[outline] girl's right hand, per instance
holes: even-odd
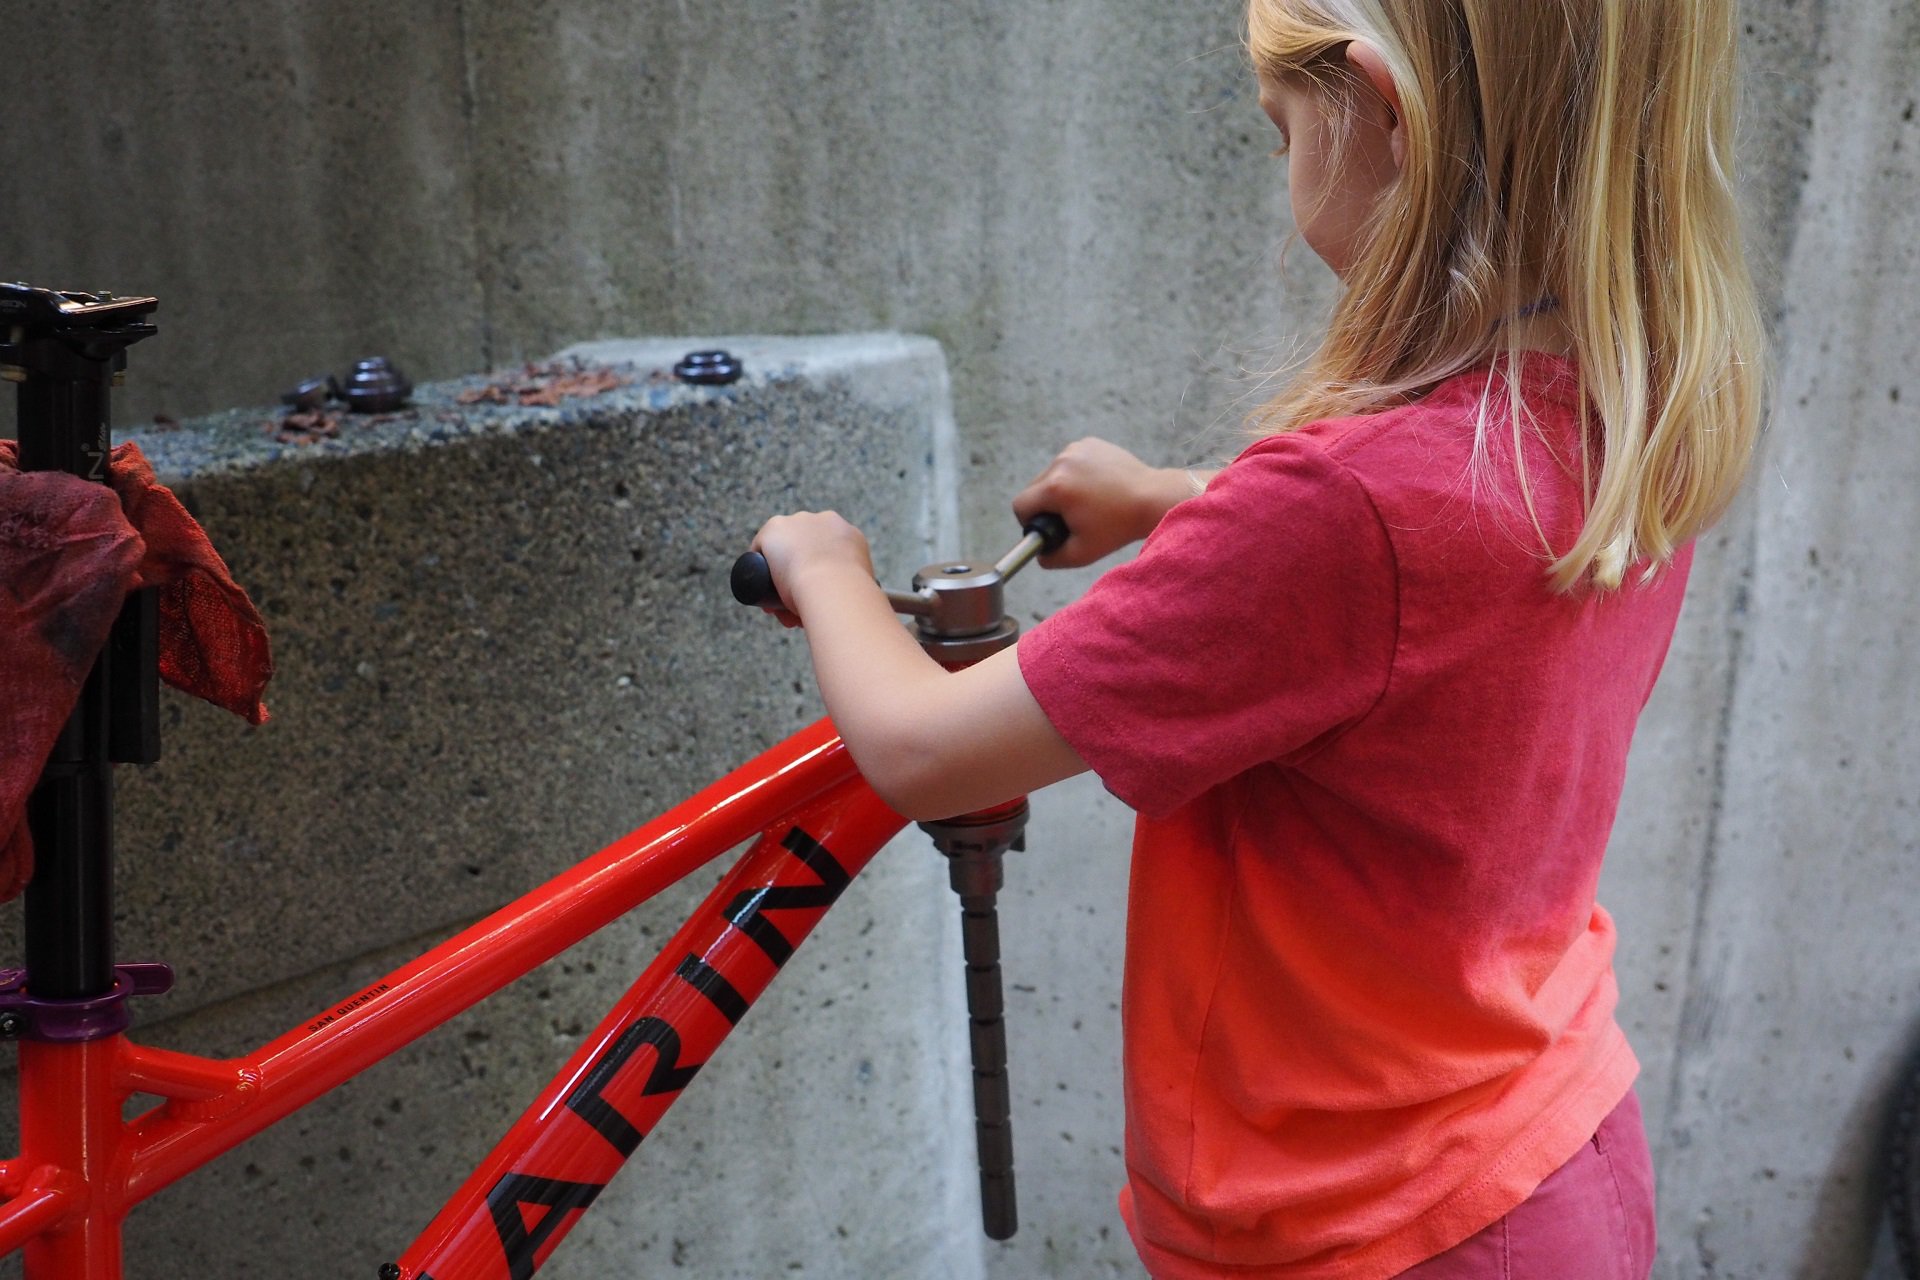
[[[765,606],[786,626],[800,625],[804,613],[800,598],[808,574],[842,577],[876,590],[869,548],[863,533],[835,512],[802,512],[773,518],[764,523],[750,545],[764,557],[781,601],[778,607]]]
[[[1033,481],[1013,499],[1013,510],[1022,524],[1035,514],[1050,511],[1061,516],[1072,533],[1058,550],[1039,558],[1047,568],[1071,568],[1089,564],[1149,534],[1172,506],[1198,492],[1194,474],[1177,468],[1152,468],[1128,451],[1103,439],[1088,437],[1065,447]]]

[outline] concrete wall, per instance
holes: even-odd
[[[1920,481],[1920,412],[1913,369],[1920,350],[1920,121],[1920,6],[1884,1],[1834,4],[1826,13],[1804,155],[1805,177],[1782,268],[1776,406],[1767,450],[1722,561],[1720,694],[1711,701],[1669,708],[1662,724],[1709,712],[1715,717],[1712,785],[1689,902],[1692,926],[1668,932],[1677,1022],[1660,1033],[1669,1265],[1679,1274],[1850,1276],[1861,1274],[1874,1250],[1879,1155],[1897,1075],[1913,1068],[1920,974],[1913,942],[1920,919],[1908,881],[1920,863],[1920,612],[1912,577],[1920,520],[1912,495]],[[1653,800],[1665,790],[1643,775],[1641,794]]]
[[[605,334],[894,328],[939,338],[952,365],[961,550],[996,550],[1009,536],[1004,501],[1064,441],[1095,431],[1164,461],[1228,451],[1243,381],[1232,376],[1310,334],[1332,284],[1301,248],[1275,270],[1288,225],[1281,174],[1232,43],[1236,6],[1069,0],[1017,5],[863,0],[447,3],[53,4],[12,5],[16,57],[46,89],[21,98],[0,209],[0,274],[160,293],[164,335],[139,352],[128,417],[256,402],[302,375],[380,348],[423,377],[464,372]],[[1910,0],[1751,0],[1743,6],[1748,99],[1744,178],[1756,258],[1776,313],[1779,394],[1770,440],[1746,502],[1703,547],[1681,636],[1640,738],[1604,893],[1623,924],[1624,1015],[1648,1069],[1642,1081],[1663,1181],[1663,1277],[1876,1275],[1877,1132],[1920,1007],[1902,880],[1917,842],[1911,507],[1902,485],[1920,465],[1910,380],[1920,268],[1914,257],[1920,12]],[[998,1276],[1137,1274],[1110,1204],[1119,1173],[1115,1012],[1127,816],[1087,782],[1046,798],[1007,908],[1027,1227],[987,1262]],[[1015,592],[1038,613],[1079,591],[1086,575],[1058,575]]]

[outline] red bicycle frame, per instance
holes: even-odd
[[[859,776],[830,723],[822,721],[423,956],[242,1058],[216,1059],[140,1046],[125,1036],[127,997],[171,985],[165,966],[112,964],[111,767],[151,761],[158,755],[156,603],[150,590],[129,598],[29,801],[38,865],[27,892],[26,971],[0,982],[0,1036],[20,1040],[21,1155],[0,1163],[0,1256],[24,1249],[27,1280],[120,1280],[122,1222],[133,1206],[436,1027],[746,840],[753,844],[416,1241],[381,1273],[385,1280],[523,1280],[541,1265],[850,881],[905,824]],[[151,335],[155,298],[63,293],[0,282],[0,360],[20,383],[20,467],[105,480],[110,456],[109,389],[130,345]],[[1025,798],[929,825],[961,904],[983,1217],[988,1235],[1004,1240],[1016,1227],[995,900],[1003,851],[1020,845]],[[1021,542],[989,570],[945,562],[921,570],[913,594],[890,595],[937,659],[960,666],[1013,643],[1018,628],[1001,608],[1000,583],[1067,533],[1056,516],[1031,520]],[[745,604],[771,598],[765,563],[750,554],[734,566],[733,591]],[[128,1120],[124,1110],[136,1093],[161,1102]]]
[[[131,1207],[466,1009],[744,841],[751,846],[414,1243],[381,1273],[388,1280],[523,1280],[541,1265],[858,872],[906,824],[860,778],[830,723],[823,720],[416,960],[242,1058],[214,1059],[139,1046],[123,1034],[69,1044],[23,1040],[20,1046],[21,1155],[0,1165],[0,1256],[24,1248],[28,1280],[120,1280],[122,1220]],[[161,1104],[125,1120],[122,1108],[135,1093],[158,1096]]]

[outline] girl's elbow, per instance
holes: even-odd
[[[939,760],[937,750],[918,740],[909,732],[862,743],[849,742],[849,749],[869,786],[894,811],[915,822],[952,816],[957,810],[952,807],[952,772]]]
[[[954,810],[945,800],[938,776],[895,762],[873,770],[862,770],[869,784],[884,802],[898,814],[913,821],[929,821],[953,815]]]

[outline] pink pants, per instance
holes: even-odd
[[[1531,1197],[1495,1223],[1454,1248],[1403,1273],[1400,1280],[1647,1280],[1654,1259],[1655,1235],[1654,1185],[1650,1156],[1637,1095],[1630,1091],[1576,1155],[1539,1185]]]

